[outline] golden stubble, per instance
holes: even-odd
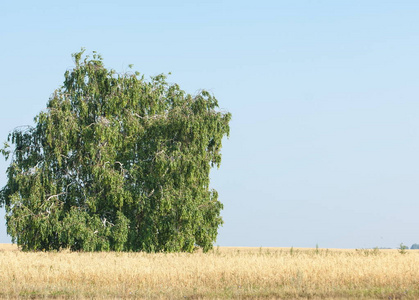
[[[170,298],[290,298],[349,298],[414,299],[419,298],[419,251],[408,250],[405,255],[396,250],[350,250],[328,249],[252,248],[237,248],[219,247],[208,253],[137,253],[111,252],[89,253],[64,251],[58,252],[22,252],[11,246],[0,246],[0,297],[5,298]]]

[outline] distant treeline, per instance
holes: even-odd
[[[419,249],[419,244],[415,244],[417,243],[413,244],[410,248],[411,249]],[[380,247],[377,249],[392,249],[394,248],[386,247]],[[402,243],[400,247],[403,247],[405,249],[409,249],[408,247],[403,245]]]

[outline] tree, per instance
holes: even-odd
[[[416,243],[412,245],[410,249],[419,249],[419,244],[416,244]]]
[[[6,159],[11,158],[11,163],[7,170],[7,183],[0,192],[0,205],[5,206],[7,230],[12,239],[25,250],[56,250],[68,247],[73,250],[96,251],[108,250],[123,251],[192,251],[196,246],[208,251],[216,240],[218,228],[222,223],[220,212],[224,206],[219,202],[217,191],[209,189],[209,175],[211,167],[220,167],[222,139],[229,134],[230,113],[218,111],[217,99],[205,90],[194,96],[186,93],[176,84],[167,84],[165,75],[159,75],[147,80],[137,72],[121,74],[105,69],[102,57],[94,52],[92,57],[85,56],[83,51],[73,54],[75,66],[72,70],[66,71],[63,86],[56,90],[47,102],[47,108],[35,117],[35,126],[15,129],[9,135],[2,152]]]

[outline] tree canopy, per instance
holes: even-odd
[[[416,243],[412,245],[410,249],[419,249],[419,244],[416,244]]]
[[[220,111],[216,98],[204,90],[193,96],[180,89],[177,84],[168,84],[165,75],[154,76],[147,80],[137,72],[118,73],[105,68],[102,57],[95,52],[91,56],[85,56],[83,51],[73,54],[76,67],[65,72],[64,84],[52,94],[45,109],[34,118],[35,125],[17,128],[11,132],[1,152],[10,162],[7,172],[7,182],[0,192],[0,205],[5,206],[7,231],[12,238],[24,250],[57,250],[65,248],[88,251],[192,251],[196,246],[208,251],[216,240],[218,229],[223,222],[220,213],[223,207],[218,198],[217,192],[209,187],[211,167],[220,167],[222,139],[229,134],[230,113]]]

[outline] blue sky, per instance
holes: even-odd
[[[3,1],[0,5],[0,64],[2,68],[0,75],[0,140],[5,140],[9,131],[20,125],[31,124],[33,119],[45,106],[50,94],[62,84],[64,72],[73,66],[71,55],[82,47],[102,53],[107,67],[124,72],[132,62],[134,68],[147,76],[171,72],[170,80],[192,94],[203,88],[209,90],[218,98],[221,108],[232,112],[231,137],[224,142],[222,167],[212,173],[212,187],[218,190],[225,207],[223,214],[225,224],[220,230],[216,244],[222,246],[278,246],[344,248],[396,247],[402,242],[408,246],[419,241],[419,58],[419,1],[334,1],[330,0],[248,1],[123,1],[75,1],[70,2],[48,1]],[[0,242],[8,242],[3,208],[0,212]],[[0,186],[4,186],[7,163],[2,159],[0,163]]]

